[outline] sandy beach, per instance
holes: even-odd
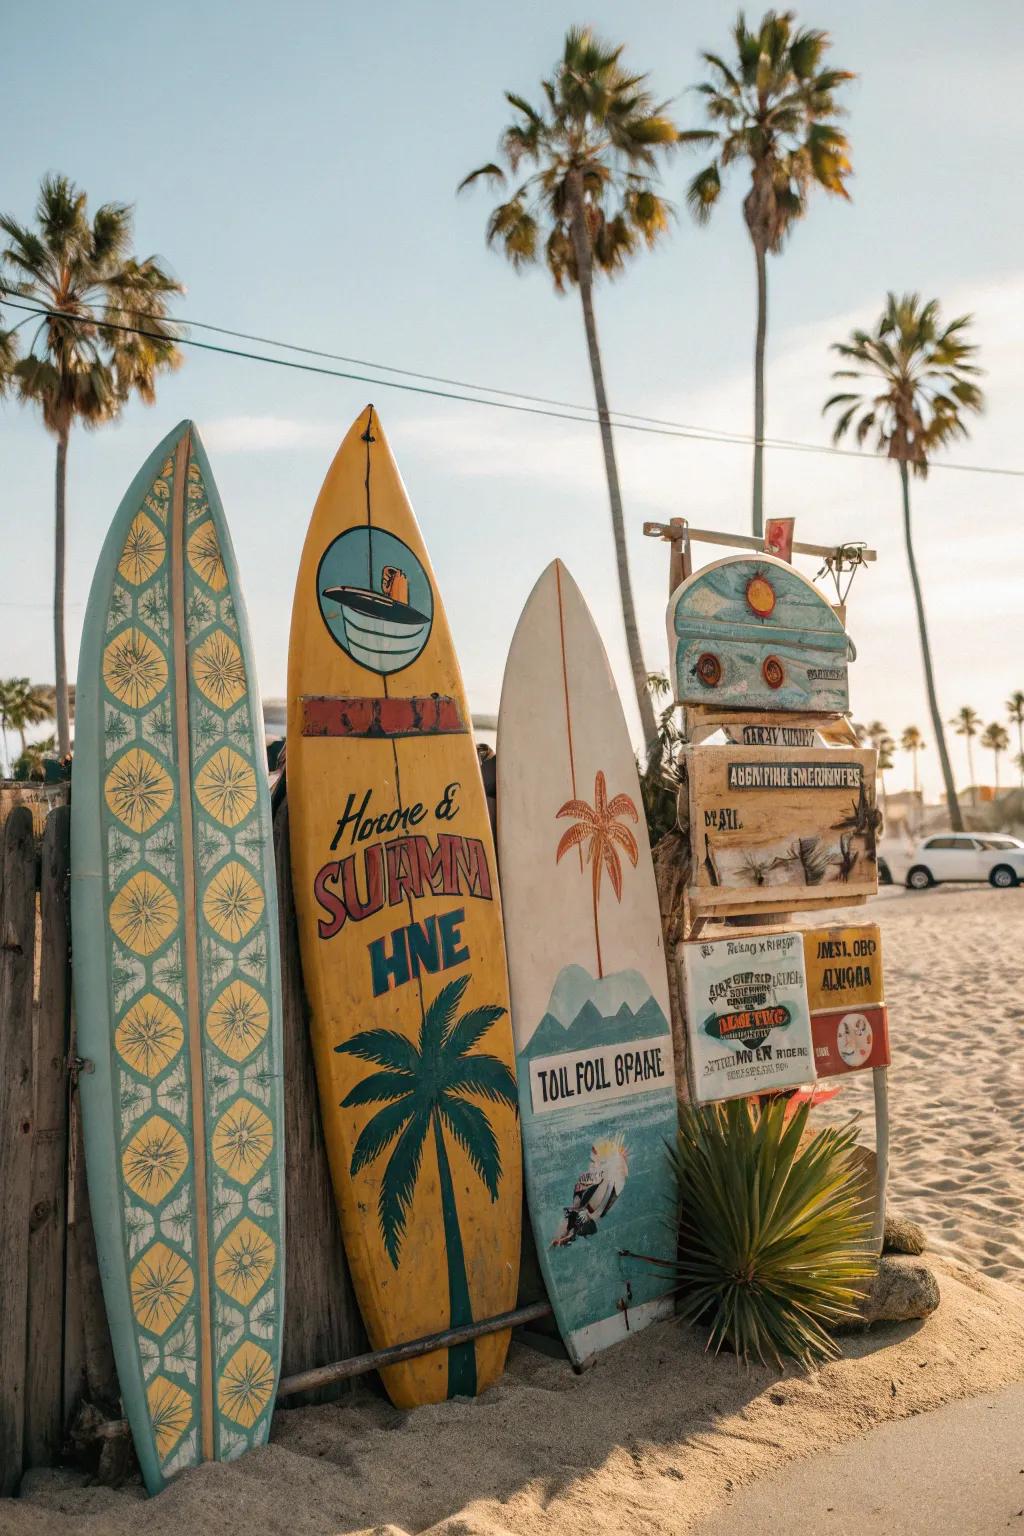
[[[991,1275],[1024,1284],[1024,1009],[1024,891],[1001,892],[985,887],[944,886],[919,894],[889,887],[864,907],[848,911],[851,922],[869,917],[881,926],[893,1059],[889,1075],[890,1138],[890,1210],[921,1222],[934,1251]],[[870,1074],[849,1077],[831,1108],[831,1120],[862,1114],[861,1139],[873,1146],[873,1113]]]
[[[1019,1058],[1020,986],[1024,969],[1024,893],[972,888],[914,895],[892,890],[850,917],[870,917],[882,923],[894,1057],[891,1073],[891,1209],[925,1225],[942,1293],[941,1309],[927,1321],[844,1335],[843,1359],[807,1377],[706,1358],[699,1335],[668,1322],[605,1354],[579,1378],[564,1364],[517,1344],[505,1378],[482,1399],[400,1414],[365,1386],[343,1404],[277,1412],[271,1445],[230,1466],[207,1465],[143,1506],[140,1487],[88,1488],[77,1473],[30,1473],[20,1502],[0,1505],[1,1536],[127,1536],[143,1523],[151,1534],[245,1530],[306,1536],[408,1536],[429,1531],[449,1536],[692,1531],[742,1485],[892,1421],[1024,1380],[1024,1073]],[[870,1082],[847,1083],[833,1112],[865,1111],[865,1141],[872,1140]]]

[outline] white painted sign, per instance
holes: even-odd
[[[607,1045],[584,1050],[539,1058],[530,1062],[531,1101],[534,1113],[538,1114],[655,1091],[671,1085],[673,1078],[670,1037],[664,1036]]]
[[[816,1080],[801,933],[785,933],[691,942],[682,947],[683,981],[694,1093],[698,1102],[714,1102],[773,1089],[798,1086]]]

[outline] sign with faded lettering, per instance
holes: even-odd
[[[637,1093],[650,1092],[672,1086],[671,1045],[664,1035],[626,1044],[602,1045],[591,1050],[533,1059],[529,1062],[531,1102],[534,1114],[541,1114],[561,1108],[622,1098]]]
[[[813,726],[770,723],[743,722],[736,724],[726,724],[723,728],[726,739],[740,745],[764,747],[815,747],[827,744],[821,734]]]
[[[876,924],[836,926],[806,930],[804,934],[805,962],[817,1075],[824,1077],[890,1065],[887,1011],[884,1000],[880,933]]]
[[[813,1082],[815,1076],[802,940],[799,932],[767,933],[684,943],[681,963],[693,1094],[698,1102],[706,1103]]]
[[[785,561],[766,556],[737,556],[714,562],[688,577],[671,596],[668,609],[668,633],[675,697],[681,704],[785,712],[844,713],[848,708],[848,663],[854,651],[841,620],[816,586]]]
[[[837,906],[859,901],[877,890],[876,838],[880,819],[875,800],[876,753],[871,749],[834,747],[771,747],[702,744],[686,749],[688,814],[693,855],[690,896],[695,915],[720,911],[785,911],[799,905]]]

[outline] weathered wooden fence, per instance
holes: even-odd
[[[69,806],[17,803],[0,800],[0,1496],[16,1491],[25,1468],[57,1463],[72,1441],[81,1449],[105,1422],[120,1419],[119,1391],[105,1315],[90,1216],[76,1087],[78,1070],[70,980],[69,871]],[[287,1302],[282,1373],[292,1375],[364,1351],[366,1339],[349,1280],[324,1150],[302,983],[290,879],[287,802],[278,809],[275,828],[282,948],[286,1138]],[[291,1403],[339,1396],[353,1389],[346,1382]]]

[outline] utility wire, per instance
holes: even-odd
[[[137,326],[28,305],[0,296],[0,303],[43,319],[59,319],[157,340],[173,340],[175,344],[217,354],[318,375],[371,384],[390,389],[593,426],[598,420],[595,408],[564,402],[528,404],[517,401],[543,402],[545,398],[466,383],[458,386],[510,397],[493,400],[419,384],[404,383],[351,371],[344,371],[214,344],[181,335],[169,337],[166,332],[148,331]],[[623,431],[752,447],[754,440],[749,434],[719,431],[612,410],[609,414],[620,419],[615,423]],[[879,461],[879,455],[869,451],[780,439],[761,439],[762,446],[779,450]],[[1024,468],[957,463],[941,460],[931,464],[928,468],[1020,478],[1024,478]],[[340,356],[265,338],[254,338],[262,343],[315,356],[348,361]],[[160,320],[169,325],[191,325],[248,340],[248,334],[197,322]],[[375,363],[361,363],[365,366],[418,378],[460,383]]]

